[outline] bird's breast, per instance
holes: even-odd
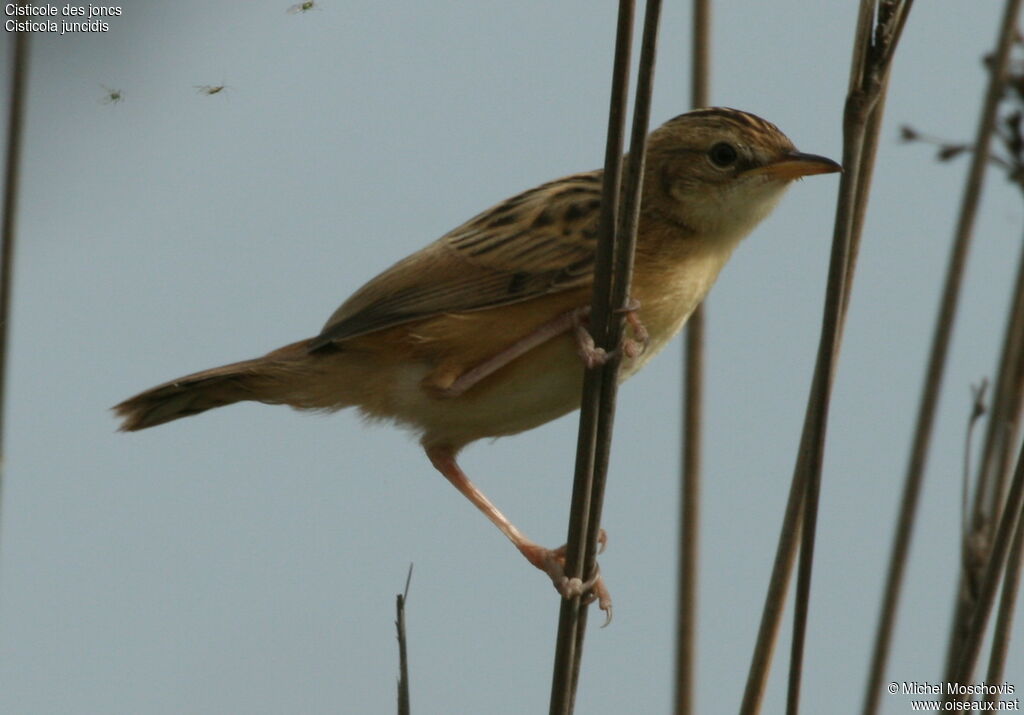
[[[622,379],[634,374],[667,345],[670,340],[680,331],[691,314],[706,296],[733,250],[735,243],[714,246],[709,250],[683,252],[672,260],[657,261],[638,253],[630,295],[640,304],[638,316],[649,334],[647,349],[635,359],[625,362],[622,367]]]

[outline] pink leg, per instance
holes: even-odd
[[[590,334],[584,325],[590,310],[588,305],[565,313],[543,325],[527,336],[461,375],[448,387],[440,391],[441,396],[450,398],[459,396],[484,379],[530,350],[572,329],[576,339],[578,352],[585,365],[589,368],[604,364],[608,357],[606,351],[596,346]],[[648,332],[636,314],[639,307],[638,301],[631,301],[625,312],[636,339],[626,338],[623,343],[624,353],[631,358],[642,353],[648,339]]]
[[[559,593],[566,599],[581,595],[588,602],[597,598],[600,607],[606,614],[606,625],[611,619],[611,598],[598,569],[594,576],[586,582],[567,578],[564,572],[565,546],[552,550],[543,547],[525,537],[473,483],[457,464],[454,451],[446,447],[426,447],[426,454],[434,466],[506,536],[532,565],[548,574]],[[599,535],[600,551],[604,550],[606,536],[603,529]]]
[[[476,384],[530,350],[566,332],[579,323],[580,317],[590,310],[585,306],[563,314],[543,325],[527,336],[461,375],[447,388],[440,393],[445,397],[457,397]]]

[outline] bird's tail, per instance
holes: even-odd
[[[136,431],[200,413],[210,409],[248,400],[275,404],[288,403],[300,406],[293,397],[297,388],[308,374],[305,368],[309,361],[308,339],[281,348],[263,357],[229,364],[184,376],[149,389],[116,405],[113,409],[123,420],[120,431]],[[308,407],[327,407],[313,404]]]

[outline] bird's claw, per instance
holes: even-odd
[[[549,575],[556,590],[564,599],[571,599],[579,596],[583,605],[597,601],[599,607],[605,614],[606,618],[602,627],[606,626],[612,621],[612,599],[601,575],[600,568],[596,563],[591,576],[585,581],[577,577],[569,578],[565,573],[565,563],[566,545],[553,550],[545,550],[540,567]],[[607,534],[602,528],[598,535],[598,547],[597,554],[602,554],[607,545]]]
[[[608,362],[610,355],[605,349],[597,346],[588,330],[580,325],[577,329],[577,341],[578,353],[586,368],[591,369],[602,366]]]
[[[624,356],[630,359],[634,359],[642,355],[646,349],[650,339],[649,333],[637,314],[640,304],[638,300],[630,298],[626,306],[615,311],[620,314],[624,314],[634,337],[623,337],[619,348],[609,351],[597,346],[591,334],[584,324],[589,314],[589,309],[581,311],[576,320],[575,329],[578,353],[587,369],[592,369],[606,364],[610,358],[620,352]]]
[[[627,321],[633,332],[633,338],[624,338],[623,343],[624,353],[631,358],[637,357],[645,351],[650,341],[650,334],[638,315],[640,303],[637,299],[629,298],[626,306],[616,311],[625,314]]]
[[[610,594],[602,578],[599,565],[595,564],[595,568],[590,578],[585,582],[578,578],[568,578],[564,574],[558,577],[552,576],[553,584],[562,597],[568,600],[580,596],[582,605],[588,605],[596,600],[600,609],[605,613],[605,621],[602,627],[606,626],[612,621],[612,602]]]

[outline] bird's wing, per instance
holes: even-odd
[[[566,177],[521,193],[485,211],[418,252],[402,260],[367,283],[338,308],[309,348],[315,349],[336,341],[443,314],[487,309],[589,284],[592,280],[600,205],[601,171],[595,171]]]

